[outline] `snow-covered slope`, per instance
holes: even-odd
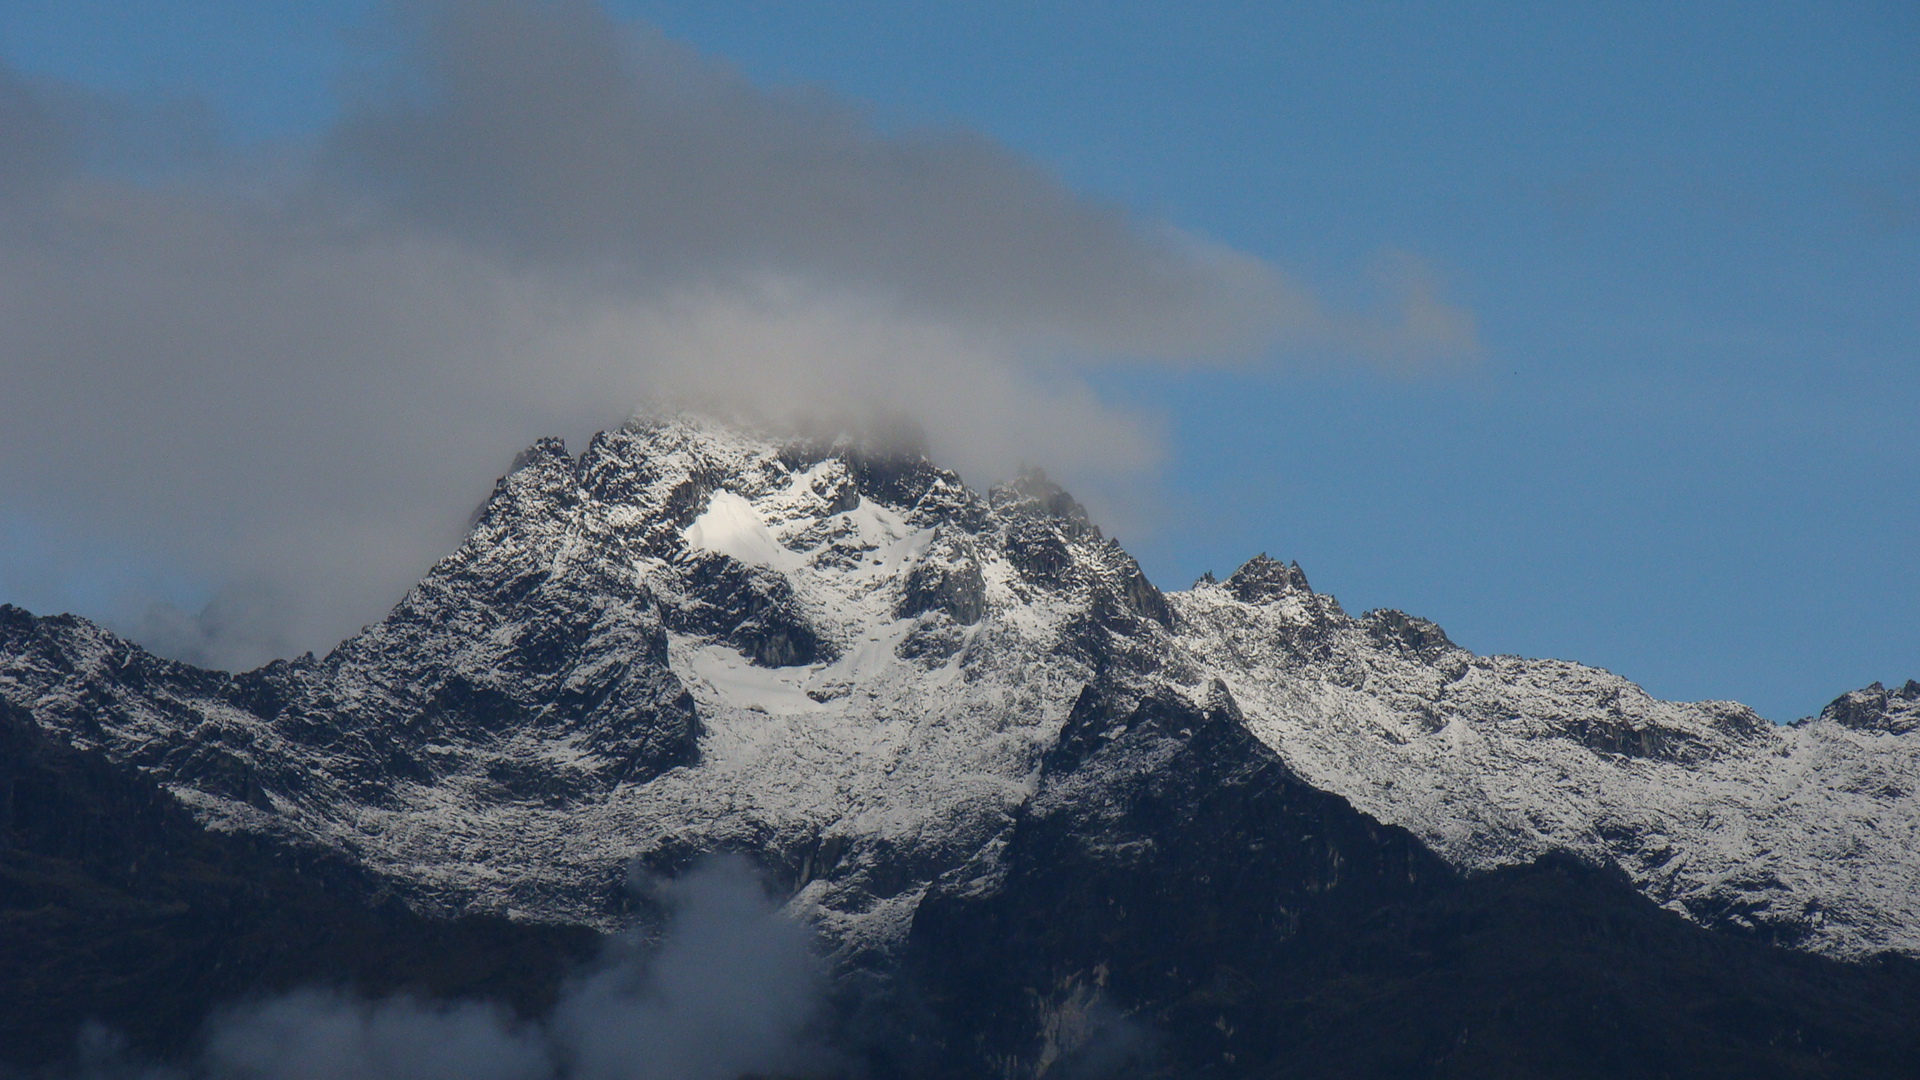
[[[230,677],[163,662],[81,620],[0,609],[0,693],[70,740],[155,774],[212,823],[352,853],[424,910],[494,909],[530,919],[618,923],[634,870],[668,869],[713,849],[747,849],[776,871],[849,958],[896,946],[929,882],[950,873],[991,875],[1010,823],[1082,689],[1207,700],[1223,683],[1252,731],[1306,780],[1420,836],[1459,867],[1486,868],[1562,847],[1617,861],[1651,896],[1710,924],[1749,929],[1834,955],[1920,950],[1920,861],[1914,860],[1920,686],[1849,694],[1817,720],[1778,730],[1739,705],[1658,703],[1618,676],[1568,663],[1468,655],[1427,622],[1388,611],[1351,619],[1292,567],[1257,558],[1228,581],[1165,597],[1064,493],[1036,473],[980,496],[915,453],[767,439],[687,415],[665,415],[600,435],[576,458],[554,441],[533,446],[501,481],[470,536],[382,621],[331,652]]]
[[[1661,702],[1613,673],[1562,661],[1477,656],[1454,646],[1434,624],[1390,610],[1349,618],[1330,596],[1312,593],[1300,571],[1261,557],[1222,584],[1204,583],[1173,597],[1186,647],[1234,691],[1254,731],[1304,777],[1381,820],[1405,826],[1459,867],[1481,869],[1524,861],[1551,850],[1569,850],[1619,865],[1651,898],[1703,922],[1841,956],[1920,946],[1920,817],[1920,738],[1911,737],[1920,684],[1889,696],[1882,688],[1850,694],[1814,720],[1779,728],[1734,702]]]

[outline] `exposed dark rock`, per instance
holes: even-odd
[[[571,473],[573,463],[563,440],[555,437],[544,437],[516,455],[508,470],[509,475],[527,468],[556,468]]]
[[[1720,731],[1740,739],[1749,740],[1761,738],[1774,729],[1774,725],[1748,706],[1735,702],[1700,702],[1699,707],[1711,714],[1713,726]]]
[[[825,513],[830,515],[848,512],[858,507],[862,501],[859,486],[852,477],[840,473],[815,484],[814,491],[825,501]]]
[[[942,532],[906,577],[897,611],[900,617],[911,617],[930,611],[943,611],[962,625],[974,625],[986,614],[986,588],[979,564],[965,539]]]
[[[226,689],[226,696],[235,706],[269,720],[276,719],[298,695],[301,674],[311,671],[315,665],[314,656],[309,653],[294,661],[277,659],[256,670],[236,675]]]
[[[1266,603],[1291,594],[1310,594],[1311,590],[1303,572],[1296,563],[1283,564],[1262,553],[1241,566],[1227,580],[1226,587],[1235,597],[1245,603],[1256,604]]]
[[[1458,649],[1438,625],[1428,620],[1391,609],[1380,609],[1364,614],[1362,624],[1370,637],[1382,646],[1431,664],[1447,652]]]
[[[1152,584],[1134,561],[1115,545],[1114,550],[1124,561],[1119,573],[1121,597],[1128,608],[1142,617],[1158,623],[1163,627],[1172,627],[1174,619],[1172,608],[1158,588]]]
[[[252,764],[217,745],[202,744],[177,748],[162,765],[181,781],[195,787],[245,803],[261,810],[272,811],[273,807],[257,769]]]
[[[942,1048],[961,1056],[949,1076],[1008,1061],[1013,1075],[1038,1075],[1056,1062],[1098,1051],[1077,1042],[1089,1017],[1145,1014],[1152,1031],[1209,1045],[1232,1038],[1213,1029],[1215,996],[1258,993],[1244,987],[1314,911],[1427,890],[1453,874],[1409,835],[1364,818],[1341,800],[1305,786],[1247,734],[1223,689],[1205,711],[1163,695],[1132,702],[1088,688],[1043,766],[1040,792],[1017,819],[997,883],[982,885],[957,876],[937,889],[916,914],[909,967],[949,1031],[968,1035]],[[1173,1055],[1189,1066],[1219,1055],[1182,1051]]]
[[[1894,734],[1904,734],[1920,729],[1920,681],[1908,680],[1900,689],[1889,691],[1877,680],[1866,688],[1847,693],[1828,705],[1821,713],[1822,717],[1856,730]]]
[[[841,438],[795,440],[784,445],[779,456],[785,465],[799,471],[836,458],[844,464],[845,489],[828,496],[827,513],[839,513],[853,508],[861,497],[905,511],[911,519],[928,524],[945,523],[971,530],[979,528],[985,509],[980,499],[951,471],[936,466],[927,458],[924,437],[915,430],[890,432],[886,437],[869,441],[846,441]]]
[[[761,666],[780,667],[808,664],[830,657],[832,649],[812,627],[795,600],[790,584],[779,573],[746,565],[724,554],[701,554],[687,561],[682,576],[690,602],[672,613],[673,628],[687,632],[709,634],[724,638]]]
[[[856,449],[845,452],[845,458],[860,494],[889,506],[915,507],[926,494],[950,474],[936,467],[918,449],[875,453]]]
[[[896,648],[896,654],[904,659],[917,660],[930,664],[943,663],[961,650],[965,640],[965,632],[950,618],[939,615],[924,620],[905,636]]]

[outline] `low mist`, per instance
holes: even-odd
[[[785,914],[744,858],[712,857],[660,889],[658,899],[670,915],[656,945],[621,949],[568,986],[552,1016],[536,1024],[487,1004],[398,998],[371,1000],[332,990],[306,990],[229,1009],[209,1023],[202,1053],[184,1069],[143,1065],[123,1054],[108,1031],[92,1030],[82,1039],[80,1080],[734,1080],[747,1075],[825,1076],[837,1062],[817,1037],[827,978],[807,927]]]

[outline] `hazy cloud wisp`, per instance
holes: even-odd
[[[87,123],[115,106],[0,72],[0,418],[9,439],[0,513],[219,586],[217,603],[197,615],[123,602],[117,620],[175,656],[231,667],[332,642],[374,617],[454,542],[469,509],[514,450],[545,433],[578,437],[621,420],[631,404],[665,395],[722,400],[764,413],[908,414],[924,427],[937,454],[984,480],[1031,459],[1061,470],[1142,468],[1158,453],[1153,423],[1103,402],[1077,377],[1091,363],[1235,362],[1290,341],[1333,346],[1397,367],[1473,352],[1472,321],[1410,272],[1399,312],[1360,321],[1329,312],[1270,265],[1077,193],[995,142],[966,132],[881,133],[853,106],[822,91],[768,90],[649,30],[620,24],[588,0],[400,4],[392,21],[406,44],[388,82],[355,94],[336,127],[306,144],[223,156],[203,147],[144,169],[129,165],[154,138],[136,122]],[[71,603],[71,574],[15,551],[0,554],[0,592],[33,604]]]

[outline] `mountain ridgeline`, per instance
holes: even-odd
[[[836,981],[819,1020],[835,1052],[795,1070],[869,1076],[1444,1077],[1913,1076],[1920,1062],[1920,683],[1852,691],[1812,719],[1777,727],[1734,702],[1660,702],[1620,676],[1570,662],[1470,654],[1429,621],[1393,610],[1349,615],[1296,566],[1257,556],[1226,579],[1163,594],[1069,496],[1036,472],[980,494],[918,453],[771,436],[674,413],[599,434],[579,456],[545,440],[516,459],[461,544],[377,624],[330,651],[231,676],[165,661],[83,620],[0,607],[0,853],[0,1061],[33,1068],[60,1060],[88,1020],[123,1031],[141,1054],[179,1057],[222,1003],[304,985],[494,998],[536,1021],[604,935],[654,925],[660,915],[631,886],[725,852],[746,855],[816,938]]]

